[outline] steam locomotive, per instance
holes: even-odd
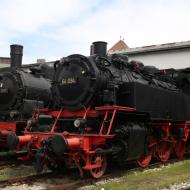
[[[27,158],[36,158],[35,166],[37,171],[41,171],[45,163],[51,170],[56,170],[62,168],[76,166],[79,170],[81,176],[83,176],[85,171],[91,174],[92,177],[99,178],[105,173],[107,165],[110,160],[117,162],[135,161],[139,166],[144,167],[148,166],[153,156],[163,162],[165,162],[169,159],[171,154],[174,152],[179,159],[183,157],[185,153],[190,153],[190,87],[190,74],[189,69],[177,70],[160,70],[151,66],[144,66],[141,62],[133,61],[129,61],[126,55],[115,54],[107,56],[106,42],[94,42],[91,48],[91,55],[88,57],[82,55],[74,54],[63,58],[55,62],[55,76],[52,85],[52,95],[54,98],[54,108],[40,109],[33,114],[32,118],[28,120],[26,128],[22,135],[17,135],[13,132],[9,133],[7,140],[7,146],[11,149],[16,150],[20,149],[28,151]]]
[[[23,46],[17,45],[11,45],[11,67],[4,69],[0,72],[0,137],[1,147],[5,147],[4,143],[7,136],[9,132],[13,131],[17,134],[21,134],[25,127],[26,127],[26,123],[27,119],[31,117],[34,109],[48,107],[51,101],[51,93],[50,89],[51,85],[51,81],[48,77],[44,71],[45,70],[38,67],[29,67],[25,68],[21,67],[22,63]]]

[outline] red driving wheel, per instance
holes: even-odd
[[[184,155],[185,151],[185,145],[184,141],[180,141],[182,140],[178,141],[177,141],[175,145],[175,150],[176,156],[180,159],[182,159]]]
[[[149,164],[152,158],[152,154],[150,152],[148,155],[144,155],[144,154],[141,156],[139,160],[137,160],[138,167],[139,166],[143,168],[147,167]]]
[[[160,161],[164,162],[168,161],[169,157],[170,159],[171,151],[171,146],[169,142],[164,141],[160,143],[158,147],[157,154],[158,152],[158,157],[160,160]]]

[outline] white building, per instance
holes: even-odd
[[[132,48],[126,47],[128,48],[124,48],[120,49],[121,45],[117,45],[121,43],[122,40],[121,40],[113,46],[108,52],[109,52],[109,54],[117,53],[121,54],[119,53],[125,54],[129,56],[129,60],[137,60],[143,62],[144,65],[153,65],[157,67],[162,69],[171,68],[177,68],[175,69],[190,67],[190,41],[172,43],[155,45],[149,46],[140,47]]]
[[[11,59],[7,57],[0,57],[0,68],[9,67],[10,67],[10,65]]]

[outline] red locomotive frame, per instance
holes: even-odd
[[[62,108],[58,111],[53,111],[49,109],[35,110],[33,115],[33,119],[37,119],[40,114],[45,114],[53,116],[55,119],[50,132],[46,133],[36,132],[30,132],[30,126],[27,126],[25,130],[21,136],[17,136],[18,142],[16,149],[19,150],[23,149],[23,147],[27,148],[28,152],[27,156],[21,159],[29,159],[35,155],[36,151],[46,146],[44,142],[48,139],[56,135],[62,136],[66,141],[68,151],[61,157],[67,157],[66,165],[70,166],[74,164],[79,170],[80,176],[84,176],[84,171],[88,171],[94,178],[98,178],[102,176],[105,172],[107,164],[107,154],[101,154],[107,147],[106,140],[114,138],[114,134],[110,133],[113,126],[114,119],[118,113],[125,112],[136,113],[135,108],[116,106],[103,106],[101,107],[96,107],[93,109],[89,108],[85,110],[72,112]],[[180,160],[182,158],[185,152],[190,152],[189,136],[190,126],[190,121],[179,122],[163,121],[149,121],[149,127],[153,130],[161,130],[162,134],[159,139],[155,139],[150,135],[148,139],[147,147],[146,147],[148,151],[142,155],[136,162],[140,167],[144,167],[148,166],[151,160],[154,156],[163,162],[165,162],[169,159],[172,152],[175,151],[176,155]],[[90,129],[86,128],[86,132],[83,134],[76,134],[67,132],[59,133],[55,132],[57,127],[60,127],[56,124],[60,118],[68,117],[72,117],[85,119],[89,117],[96,118],[101,116],[103,118],[99,132],[95,134],[94,133],[90,133]],[[40,163],[47,163],[46,155],[46,151],[43,151],[43,155],[40,159]],[[111,117],[108,127],[105,127],[105,122],[109,116],[110,119]],[[56,159],[51,161],[52,166],[57,163],[61,161]]]

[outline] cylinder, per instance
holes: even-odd
[[[8,136],[10,132],[11,131],[5,130],[1,130],[0,133],[0,138],[3,138]]]
[[[67,140],[68,148],[72,148],[70,149],[75,148],[79,148],[81,144],[81,142],[80,138],[76,137],[72,137],[74,138],[68,138]]]
[[[99,41],[95,42],[93,42],[91,46],[91,55],[96,55],[104,57],[106,57],[107,53],[107,42]]]
[[[10,46],[10,49],[11,53],[10,51],[11,61],[11,68],[20,68],[22,64],[23,47],[22,45],[17,45],[15,44]]]
[[[32,138],[32,135],[25,135],[21,136],[18,136],[19,142],[20,145],[24,145],[28,143]]]
[[[7,143],[7,147],[11,150],[16,150],[17,146],[20,145],[24,145],[28,143],[32,138],[32,135],[28,135],[18,136],[13,132],[12,133],[11,131],[7,137],[6,141]]]

